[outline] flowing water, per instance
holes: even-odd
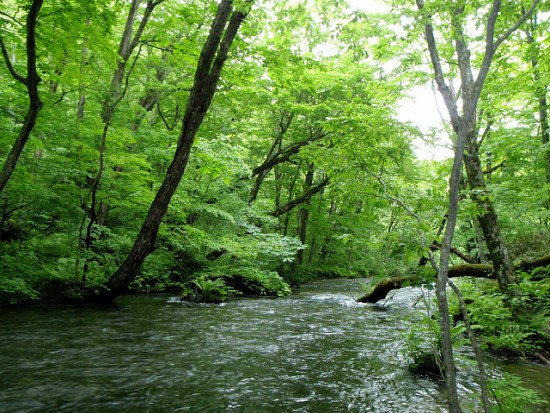
[[[446,411],[444,391],[439,383],[407,372],[404,338],[411,326],[406,316],[412,312],[409,296],[394,299],[394,306],[357,304],[353,298],[361,294],[360,282],[355,279],[314,282],[293,295],[283,299],[241,299],[221,305],[190,305],[166,296],[122,296],[112,307],[76,306],[44,306],[13,310],[2,310],[0,317],[0,412],[299,412],[357,412],[426,413]],[[493,361],[494,368],[520,372],[528,386],[537,388],[550,400],[550,368],[530,364],[509,364]],[[473,374],[462,368],[460,392],[463,397],[471,397],[478,391]]]

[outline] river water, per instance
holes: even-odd
[[[439,383],[407,372],[404,338],[411,326],[406,316],[412,312],[409,298],[389,300],[386,306],[356,303],[354,299],[362,293],[359,280],[324,280],[305,286],[292,296],[281,299],[242,299],[219,305],[190,305],[166,296],[123,296],[111,307],[77,306],[43,306],[13,310],[2,310],[0,317],[0,412],[295,412],[335,412],[426,413],[446,411],[444,391]],[[519,372],[528,387],[540,390],[550,401],[550,368],[530,364],[514,364],[492,361],[493,369]],[[462,398],[472,398],[478,391],[473,374],[462,368],[460,390]]]

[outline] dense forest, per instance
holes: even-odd
[[[453,388],[450,317],[483,337],[480,346],[500,354],[532,356],[547,362],[549,345],[550,164],[548,92],[550,76],[549,4],[541,1],[393,0],[377,12],[339,0],[228,1],[120,0],[3,0],[0,9],[0,246],[0,303],[111,301],[122,293],[174,292],[189,300],[218,302],[237,295],[283,296],[305,281],[329,277],[369,277],[373,287],[364,300],[377,301],[392,289],[407,285],[435,285],[439,302],[442,360],[449,388]],[[415,92],[431,89],[439,98],[439,107],[429,115],[437,126],[424,127],[399,115],[405,102],[415,102]],[[419,156],[419,145],[436,151],[446,145],[453,149],[451,158]],[[446,285],[458,292],[448,305]]]

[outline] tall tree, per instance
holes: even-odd
[[[421,12],[424,22],[424,32],[437,86],[444,100],[456,137],[453,165],[449,186],[448,219],[442,243],[436,291],[440,315],[441,341],[447,388],[449,393],[449,412],[456,413],[461,411],[457,389],[456,376],[450,330],[449,312],[446,293],[448,279],[449,256],[457,218],[462,163],[464,159],[470,186],[481,192],[486,192],[480,162],[475,130],[476,110],[481,92],[497,48],[524,22],[537,6],[538,0],[534,0],[530,9],[514,25],[497,37],[494,30],[501,10],[501,0],[494,0],[486,18],[484,52],[476,78],[471,58],[471,52],[465,36],[463,27],[465,8],[464,4],[453,5],[450,11],[454,46],[460,74],[460,84],[462,107],[460,111],[456,97],[444,71],[434,32],[432,10],[425,7],[425,0],[416,0],[417,7]],[[483,214],[480,220],[485,235],[501,288],[506,288],[514,279],[513,269],[496,218],[496,214],[489,198],[480,194],[474,198],[483,207]],[[468,152],[465,157],[465,148]]]
[[[17,72],[9,56],[2,34],[0,32],[0,46],[5,62],[10,73],[14,79],[26,86],[29,102],[26,115],[18,136],[7,157],[0,173],[0,195],[9,180],[17,164],[17,162],[25,146],[36,123],[38,115],[42,107],[42,103],[39,96],[38,86],[41,79],[37,71],[36,30],[37,21],[40,10],[43,4],[43,0],[33,0],[26,18],[26,38],[27,72],[25,77]]]
[[[302,205],[299,211],[299,222],[298,233],[301,244],[306,244],[307,228],[309,216],[309,212],[310,202],[308,201]],[[314,170],[314,164],[310,163],[307,167],[304,184],[304,191],[310,190],[313,184]],[[304,250],[302,249],[297,252],[297,263],[301,265],[303,262],[304,254]]]
[[[530,20],[530,24],[526,27],[525,31],[527,38],[527,42],[529,46],[528,55],[532,68],[532,75],[535,86],[535,95],[538,105],[538,117],[541,142],[543,146],[544,154],[546,177],[546,184],[550,186],[550,121],[548,115],[548,87],[541,74],[540,61],[540,46],[537,41],[540,29],[540,25],[538,22],[537,14],[534,14]],[[550,194],[546,206],[550,209]]]
[[[171,199],[174,194],[185,171],[196,134],[204,119],[214,96],[221,72],[234,39],[251,6],[251,1],[247,1],[239,7],[235,6],[231,0],[222,0],[219,5],[207,39],[200,54],[193,85],[188,100],[183,120],[182,128],[173,160],[168,170],[165,178],[149,208],[147,215],[139,232],[133,246],[126,259],[108,281],[105,290],[100,293],[100,300],[111,300],[127,289],[128,285],[135,277],[145,258],[153,249],[160,224],[168,208]]]
[[[105,169],[105,157],[107,136],[116,108],[123,98],[126,92],[129,80],[124,78],[129,76],[129,60],[132,54],[139,43],[142,35],[155,7],[165,0],[160,0],[154,1],[148,0],[142,17],[135,30],[137,17],[142,0],[133,0],[131,4],[119,45],[117,65],[112,78],[109,91],[106,96],[102,106],[101,117],[103,128],[100,140],[99,148],[98,169],[96,174],[92,181],[90,191],[89,221],[86,231],[85,244],[87,248],[91,247],[93,242],[92,233],[93,228],[98,219],[98,202],[97,197],[99,188]]]

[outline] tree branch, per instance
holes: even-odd
[[[7,49],[3,40],[1,36],[0,38],[0,47],[7,67],[9,71],[13,78],[22,83],[27,86],[27,79],[17,73],[11,62]]]
[[[262,171],[271,169],[276,165],[288,161],[291,156],[298,153],[301,149],[301,148],[306,146],[313,142],[320,140],[327,135],[320,133],[319,134],[303,141],[293,143],[280,150],[280,151],[270,158],[266,159],[266,161],[257,167],[252,171],[252,176],[259,175]]]
[[[494,43],[494,51],[498,48],[502,42],[506,40],[512,33],[518,29],[529,16],[533,13],[537,6],[540,0],[533,0],[531,7],[520,17],[516,23],[497,39]]]
[[[454,94],[447,84],[441,64],[441,59],[437,47],[434,34],[433,27],[430,22],[431,16],[424,16],[428,20],[424,25],[426,39],[430,56],[431,63],[434,70],[434,76],[438,89],[442,96],[451,118],[451,123],[455,132],[457,132],[461,117],[459,115]],[[417,7],[421,12],[424,8],[424,0],[416,0]]]
[[[308,201],[316,194],[322,190],[329,182],[329,178],[325,177],[323,180],[306,192],[299,197],[289,202],[285,205],[278,208],[274,211],[270,214],[275,217],[278,217],[290,211],[299,205]]]

